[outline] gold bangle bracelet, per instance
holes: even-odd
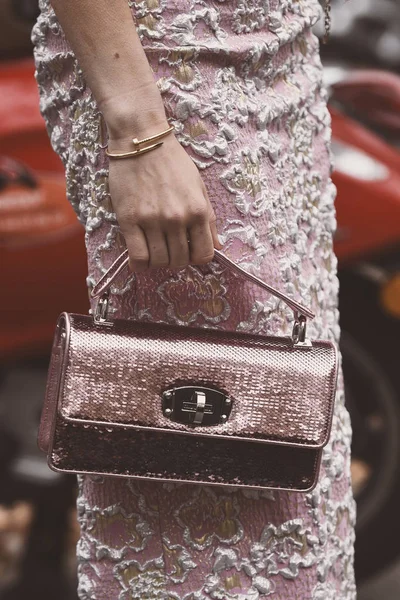
[[[106,151],[106,155],[111,158],[118,159],[122,159],[127,158],[141,154],[151,150],[158,147],[162,145],[164,143],[161,141],[155,144],[141,148],[137,150],[131,151],[124,153],[109,153],[107,148]]]
[[[164,142],[158,142],[149,146],[141,147],[141,145],[148,142],[157,140],[174,130],[174,126],[172,124],[168,129],[149,137],[138,140],[137,138],[133,138],[132,142],[134,146],[134,150],[122,153],[110,153],[107,145],[106,151],[106,155],[111,158],[120,159],[127,158],[138,155],[156,148],[162,145]]]

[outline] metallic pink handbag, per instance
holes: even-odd
[[[292,336],[279,337],[196,327],[108,318],[109,287],[113,280],[128,264],[129,257],[126,249],[116,260],[92,290],[92,297],[100,297],[93,316],[63,313],[58,318],[49,368],[46,392],[39,432],[39,447],[48,454],[49,467],[57,471],[129,477],[155,480],[303,491],[310,491],[317,481],[322,451],[330,436],[338,368],[337,349],[330,341],[310,341],[306,336],[306,319],[314,316],[312,312],[240,267],[216,249],[214,259],[284,301],[295,312]]]

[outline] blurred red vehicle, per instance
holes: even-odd
[[[396,140],[400,140],[400,76],[378,71],[347,71],[335,68],[331,71],[326,69],[328,83],[332,79],[332,92],[330,108],[332,119],[332,147],[335,159],[335,169],[333,179],[338,189],[336,204],[338,224],[338,234],[335,239],[335,251],[340,261],[345,263],[400,242],[400,152],[382,139],[382,131],[386,131]],[[365,123],[379,129],[379,136],[366,128]],[[356,116],[362,123],[355,121]]]
[[[21,61],[2,64],[0,70],[0,252],[1,278],[6,283],[4,292],[0,296],[0,357],[11,358],[18,354],[30,355],[38,349],[47,350],[51,341],[57,316],[64,306],[73,306],[75,310],[88,312],[88,300],[85,283],[87,272],[83,228],[65,197],[65,183],[62,163],[51,147],[42,117],[39,112],[39,102],[32,58]]]

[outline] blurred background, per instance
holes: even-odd
[[[88,303],[85,279],[87,273],[83,231],[66,199],[62,165],[50,146],[43,121],[39,113],[30,35],[38,11],[37,0],[0,0],[0,265],[3,285],[0,297],[0,600],[76,600],[75,549],[78,533],[75,512],[75,479],[51,472],[36,445],[36,435],[44,393],[50,349],[57,315],[63,310],[87,313]],[[339,259],[341,327],[346,394],[353,425],[352,480],[358,507],[356,561],[359,600],[398,600],[400,594],[400,375],[398,348],[400,331],[400,0],[339,0],[332,5],[332,33],[328,44],[321,46],[332,121],[338,227],[334,245]],[[323,35],[322,24],[316,32]]]

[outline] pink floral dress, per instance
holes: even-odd
[[[179,140],[199,168],[217,216],[217,227],[224,243],[224,252],[249,270],[311,307],[318,316],[309,326],[310,335],[338,341],[338,283],[331,239],[336,226],[334,206],[335,189],[330,179],[330,117],[327,110],[318,41],[310,29],[320,16],[318,0],[140,0],[129,2],[139,34]],[[82,534],[78,544],[79,596],[84,600],[356,600],[353,566],[355,509],[350,480],[351,429],[340,374],[331,441],[324,451],[320,481],[312,493],[273,492],[80,476],[79,481],[78,514]],[[65,164],[68,198],[85,230],[89,289],[125,246],[107,187],[108,162],[102,144],[99,110],[48,0],[40,0],[41,12],[33,32],[41,108],[54,148]],[[244,283],[213,261],[203,266],[190,266],[179,271],[166,268],[121,277],[111,290],[115,317],[283,335],[291,329],[291,310],[250,283]]]

